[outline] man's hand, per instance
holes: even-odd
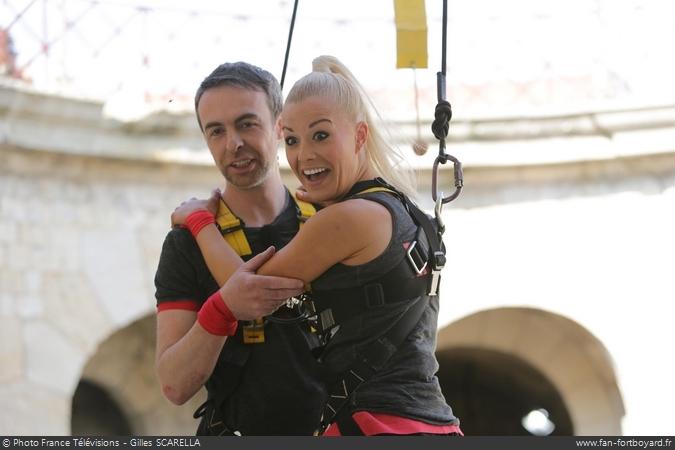
[[[303,201],[311,203],[316,203],[311,196],[307,191],[304,186],[301,185],[296,189],[295,194],[296,198]]]
[[[297,189],[296,187],[295,195],[298,200],[304,201],[315,205],[328,206],[336,201],[320,201],[307,191],[304,186],[300,185]]]
[[[281,277],[257,275],[255,271],[273,256],[275,250],[272,246],[239,267],[220,290],[221,295],[229,309],[238,320],[254,320],[272,313],[289,298],[301,294],[304,290],[304,284],[302,280]]]
[[[200,210],[207,210],[215,215],[218,211],[218,207],[221,196],[221,191],[218,189],[213,189],[210,199],[198,199],[193,197],[181,203],[174,211],[171,215],[171,225],[176,226],[183,225],[187,217],[193,212]]]

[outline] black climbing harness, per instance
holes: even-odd
[[[320,290],[314,289],[303,297],[311,315],[308,319],[326,345],[335,332],[339,332],[338,326],[350,319],[381,307],[391,305],[408,306],[392,326],[374,341],[359,348],[354,360],[347,370],[339,374],[331,374],[327,380],[329,396],[323,412],[318,434],[322,433],[346,407],[351,395],[359,386],[381,370],[402,344],[420,320],[429,303],[430,297],[437,296],[441,270],[445,264],[445,249],[433,219],[428,216],[403,194],[380,178],[357,183],[345,199],[356,198],[369,193],[384,192],[398,199],[417,227],[416,234],[407,247],[405,257],[389,271],[377,278],[359,286],[349,288]]]

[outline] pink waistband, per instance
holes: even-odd
[[[412,419],[386,414],[372,413],[365,411],[355,412],[352,417],[365,435],[390,434],[397,434],[401,435],[423,433],[436,434],[443,435],[455,433],[464,436],[458,425],[434,425]],[[322,436],[342,436],[337,424],[333,423],[328,427]]]

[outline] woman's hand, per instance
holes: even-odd
[[[171,226],[177,226],[184,225],[187,218],[193,212],[200,210],[206,210],[215,215],[217,212],[219,203],[221,196],[221,191],[217,188],[213,190],[209,199],[198,199],[193,197],[181,203],[174,211],[171,215]]]

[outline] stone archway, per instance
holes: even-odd
[[[438,377],[447,400],[461,420],[462,429],[466,435],[495,435],[499,436],[512,435],[574,435],[570,416],[559,393],[544,375],[519,358],[496,351],[476,348],[452,348],[437,353],[440,366]],[[524,423],[525,417],[534,412],[542,415],[544,422]],[[546,425],[550,425],[551,429],[546,429]]]
[[[127,436],[132,434],[132,429],[130,423],[118,404],[110,396],[107,391],[95,383],[84,379],[79,382],[72,401],[71,424],[71,434],[79,436]]]
[[[87,399],[80,396],[84,394],[109,397],[109,403],[117,405],[122,421],[128,423],[131,435],[193,435],[197,426],[197,421],[192,418],[192,413],[204,400],[204,392],[199,393],[183,406],[173,405],[163,397],[154,368],[155,346],[155,315],[148,315],[115,332],[101,343],[96,352],[88,361],[83,371],[76,395],[80,392],[79,404],[87,403]],[[72,409],[71,429],[75,430],[76,422],[80,428],[76,431],[87,435],[89,431],[81,426],[97,427],[95,422],[82,421],[78,415],[87,410],[77,410],[75,400]],[[96,386],[96,391],[89,389],[84,393],[81,389],[83,385]]]
[[[451,324],[439,331],[437,348],[440,362],[443,366],[440,374],[454,369],[448,365],[471,356],[471,349],[475,349],[473,361],[481,367],[486,367],[490,354],[512,360],[501,365],[503,376],[505,367],[520,365],[531,368],[530,377],[538,372],[560,397],[571,422],[571,432],[575,435],[621,435],[621,421],[625,413],[622,399],[617,383],[611,358],[602,343],[586,329],[574,321],[556,314],[532,308],[498,308],[473,314]],[[522,368],[510,373],[527,373]],[[449,391],[453,388],[445,387]]]

